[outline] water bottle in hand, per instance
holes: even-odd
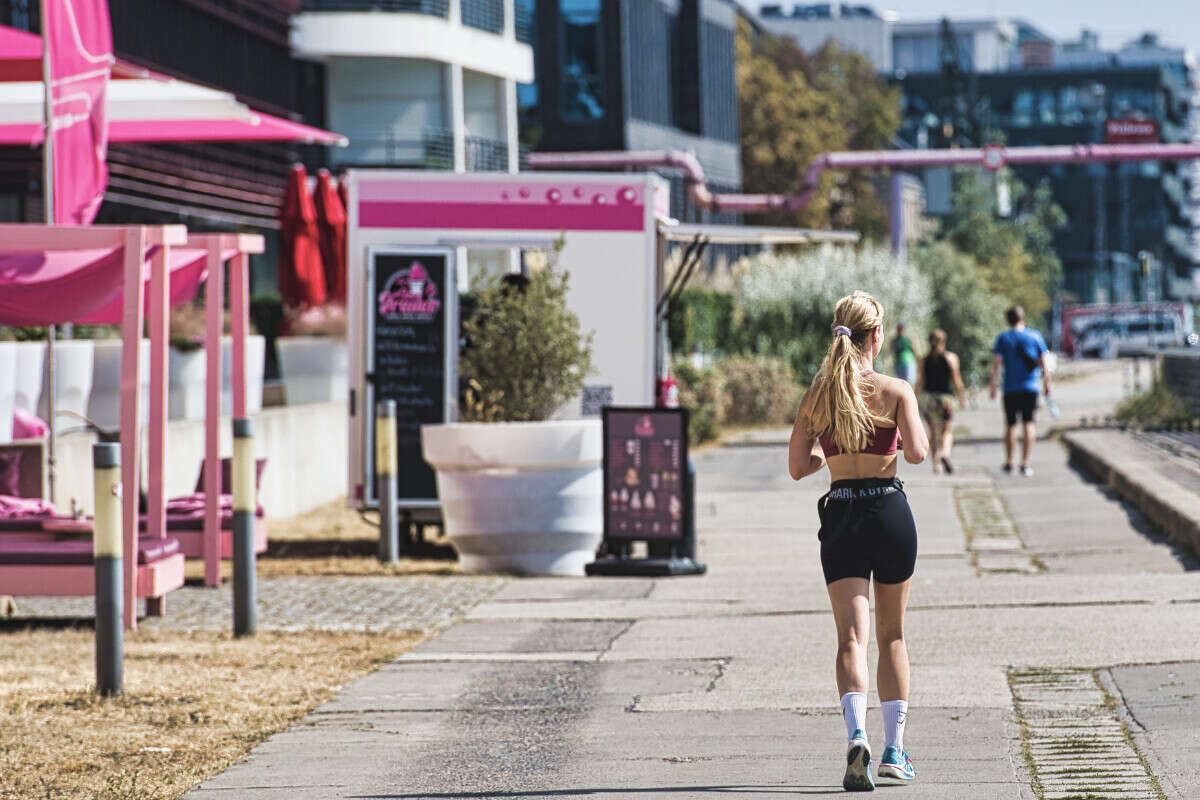
[[[1060,410],[1054,399],[1050,396],[1046,394],[1045,401],[1046,408],[1052,419],[1056,421],[1060,419]]]

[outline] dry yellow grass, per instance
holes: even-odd
[[[304,514],[284,519],[269,519],[268,524],[268,536],[273,541],[314,540],[335,540],[378,539],[379,533],[377,526],[365,521],[356,509],[345,507],[346,499],[342,498],[326,504]],[[377,523],[377,514],[369,513],[368,518]]]
[[[154,800],[176,797],[241,758],[257,743],[293,722],[351,680],[391,660],[420,641],[422,633],[369,634],[308,632],[303,635],[265,634],[237,641],[226,634],[141,631],[126,637],[125,695],[108,700],[94,695],[94,634],[90,629],[0,632],[0,798],[7,800],[83,798],[90,800]]]

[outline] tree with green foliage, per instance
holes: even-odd
[[[978,266],[978,274],[990,292],[1022,305],[1031,319],[1039,319],[1050,310],[1052,293],[1061,281],[1062,265],[1053,248],[1053,233],[1067,223],[1065,213],[1054,201],[1049,184],[1043,181],[1032,191],[1007,171],[1001,171],[996,178],[1008,182],[1011,201],[1011,212],[1007,218],[998,214],[994,181],[983,177],[977,170],[960,169],[955,174],[951,213],[944,222],[942,236],[961,252],[971,257]]]
[[[832,41],[811,54],[801,50],[789,38],[754,33],[744,20],[739,22],[737,45],[737,76],[740,110],[743,187],[747,192],[792,194],[802,185],[807,167],[814,157],[828,151],[888,148],[900,122],[900,92],[880,79],[866,57],[842,50]],[[867,172],[853,171],[846,173],[827,172],[805,209],[768,215],[772,224],[859,230],[868,239],[884,238],[888,230],[887,213]]]
[[[475,402],[468,401],[463,417],[473,421],[543,421],[582,389],[583,381],[591,369],[592,333],[582,334],[578,317],[568,309],[566,300],[568,281],[567,274],[548,268],[533,273],[523,288],[495,280],[479,293],[471,318],[462,326],[466,343],[459,360],[460,377],[471,387]]]

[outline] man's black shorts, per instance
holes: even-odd
[[[1009,426],[1015,425],[1019,416],[1023,422],[1033,422],[1038,398],[1037,392],[1023,391],[1008,392],[1003,395],[1003,402],[1006,421]]]

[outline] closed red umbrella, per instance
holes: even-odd
[[[277,276],[281,296],[286,306],[304,308],[323,305],[326,298],[326,285],[320,250],[316,208],[308,185],[307,174],[303,165],[295,164],[289,177],[280,211],[281,237]]]
[[[323,168],[318,175],[317,188],[314,200],[317,212],[320,251],[324,269],[326,293],[329,301],[344,305],[346,298],[346,252],[347,218],[344,206],[330,172]]]

